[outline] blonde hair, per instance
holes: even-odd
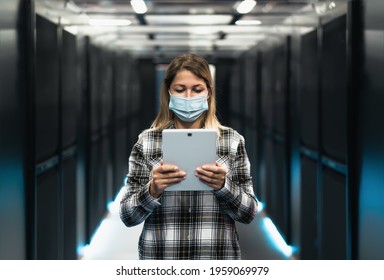
[[[160,109],[158,114],[150,127],[156,129],[164,129],[170,125],[175,117],[173,112],[169,108],[169,103],[170,97],[168,91],[177,73],[182,70],[188,70],[200,79],[204,80],[208,90],[208,110],[203,113],[203,119],[202,123],[204,128],[213,128],[218,130],[223,127],[217,118],[216,113],[216,96],[213,81],[208,62],[202,57],[196,54],[190,53],[192,54],[185,54],[178,56],[171,61],[166,71],[160,94]]]

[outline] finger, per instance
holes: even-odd
[[[155,173],[153,176],[153,178],[157,181],[155,182],[162,180],[171,180],[175,179],[178,180],[185,179],[186,177],[186,173],[182,171],[176,171],[178,172],[173,172]]]
[[[159,172],[163,173],[174,172],[179,171],[179,169],[176,165],[168,164],[163,164],[163,165],[159,167]]]
[[[196,174],[195,175],[200,179],[208,183],[213,184],[217,184],[221,185],[225,180],[225,176],[222,174],[217,174],[204,172],[200,173],[196,172]]]
[[[197,167],[196,172],[197,174],[205,176],[211,178],[215,179],[222,180],[224,179],[226,175],[226,171],[223,169],[205,169]]]
[[[186,178],[180,177],[182,178],[170,178],[158,180],[157,185],[162,189],[164,189],[171,186],[176,184],[184,180]]]
[[[202,169],[197,169],[195,174],[198,178],[204,182],[209,185],[214,185],[220,188],[224,185],[225,181],[226,173],[219,173],[217,174],[212,172],[206,171]]]
[[[164,179],[160,181],[159,180],[159,185],[162,186],[167,186],[167,187],[178,183],[182,181],[184,179],[180,178],[174,178],[170,179]]]
[[[225,174],[227,173],[227,169],[220,166],[214,165],[203,165],[201,168],[204,170],[217,174]]]
[[[224,182],[217,182],[212,180],[208,178],[199,178],[199,180],[210,187],[212,187],[214,189],[220,189],[222,187],[223,183]]]

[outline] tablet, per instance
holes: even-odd
[[[165,189],[167,191],[183,191],[214,190],[200,181],[195,175],[195,169],[199,166],[206,164],[215,164],[217,159],[216,150],[217,131],[214,129],[164,129],[162,133],[162,141],[163,163],[174,164],[187,173],[186,179],[172,186]]]

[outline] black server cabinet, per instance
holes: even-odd
[[[36,229],[36,259],[61,259],[61,242],[60,238],[61,230],[61,201],[60,170],[58,166],[59,156],[59,115],[60,111],[59,106],[60,99],[59,88],[59,59],[58,30],[57,25],[37,15],[36,20],[36,79],[35,112],[36,119],[35,123],[36,159]]]
[[[346,36],[346,16],[342,16],[322,26],[321,67],[321,121],[321,142],[324,155],[342,163],[346,163],[347,139],[347,91]]]
[[[58,25],[41,16],[36,15],[36,84],[34,109],[35,113],[35,134],[36,152],[35,156],[36,180],[36,198],[35,205],[36,217],[35,232],[36,236],[35,245],[35,258],[40,259],[76,259],[78,243],[82,239],[78,234],[78,227],[83,225],[78,225],[78,193],[83,185],[78,184],[77,175],[78,165],[77,152],[81,95],[80,94],[80,77],[77,52],[77,37],[64,30]]]

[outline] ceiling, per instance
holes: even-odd
[[[240,14],[236,9],[241,1],[223,0],[186,0],[182,1],[172,0],[145,0],[147,11],[143,14],[137,14],[133,9],[129,0],[36,0],[36,12],[41,15],[64,26],[69,32],[90,36],[94,43],[117,49],[128,50],[135,55],[141,56],[172,55],[176,53],[191,51],[212,55],[229,57],[235,56],[268,38],[300,32],[307,32],[317,26],[319,22],[331,19],[345,12],[347,0],[326,1],[322,0],[269,0],[257,1],[256,5],[248,14]],[[121,20],[111,23],[104,20]]]

